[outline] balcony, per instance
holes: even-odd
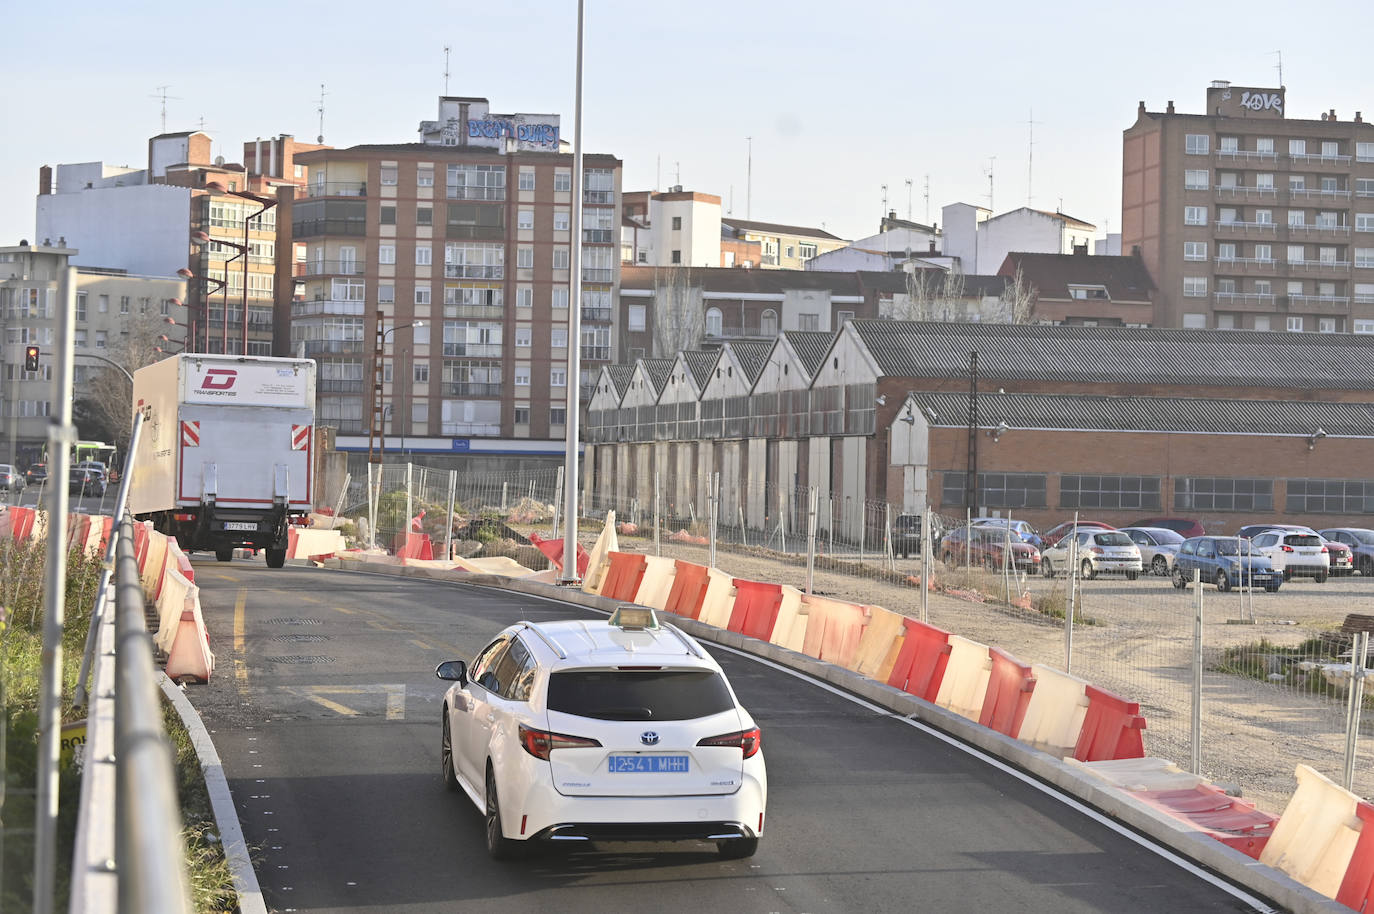
[[[586,204],[614,204],[614,190],[598,190],[584,189],[583,194],[583,202]]]
[[[1294,188],[1290,187],[1288,192],[1290,201],[1305,200],[1327,201],[1336,200],[1348,200],[1352,197],[1349,189],[1327,189],[1305,188]]]
[[[457,264],[448,263],[444,265],[444,278],[491,279],[504,279],[504,265]]]
[[[615,270],[608,268],[596,268],[584,267],[582,270],[582,281],[596,283],[612,283]]]
[[[294,301],[291,306],[291,315],[293,319],[313,316],[328,315],[361,316],[365,314],[365,303],[361,301],[346,301],[321,299],[317,300]]]
[[[611,358],[611,346],[603,346],[583,345],[581,348],[581,358],[585,360],[598,361],[609,361]]]
[[[778,255],[766,253],[761,255],[760,260],[762,265],[778,265]]]
[[[357,181],[349,182],[326,182],[322,184],[313,184],[301,186],[298,191],[301,196],[306,198],[333,196],[352,197],[366,197],[366,182]]]
[[[321,378],[317,381],[319,393],[358,393],[362,391],[364,382],[360,380],[352,380]]]
[[[1346,155],[1300,154],[1290,154],[1288,158],[1290,162],[1296,165],[1311,166],[1348,167],[1352,161],[1352,156]]]
[[[1216,221],[1215,226],[1217,231],[1233,232],[1243,234],[1276,235],[1276,224],[1271,222]]]
[[[318,355],[362,355],[366,349],[362,340],[304,340],[303,344],[305,353],[307,357]],[[299,344],[293,341],[292,348]]]
[[[361,237],[366,235],[366,221],[361,219],[317,219],[292,221],[292,230],[294,237],[301,238],[319,236],[352,236]]]
[[[1227,270],[1243,272],[1273,273],[1276,269],[1277,261],[1272,258],[1234,258],[1217,257],[1214,262],[1218,270]]]
[[[1277,192],[1275,187],[1255,187],[1220,185],[1214,187],[1218,200],[1254,200],[1274,202],[1277,198]]]
[[[608,244],[614,242],[614,234],[613,230],[607,229],[582,229],[583,242],[595,244]]]
[[[503,343],[485,343],[444,342],[442,348],[442,356],[449,357],[498,358],[502,356]]]
[[[1349,236],[1351,229],[1349,224],[1295,224],[1289,223],[1287,227],[1291,235],[1310,235]]]
[[[587,307],[585,306],[581,308],[581,317],[583,321],[600,322],[607,323],[612,320],[612,309],[608,308],[603,308]]]
[[[506,189],[503,185],[498,187],[484,186],[455,186],[449,185],[446,194],[448,199],[483,201],[504,201],[506,197]]]
[[[1351,265],[1350,261],[1338,260],[1303,260],[1299,261],[1289,260],[1288,265],[1291,270],[1302,270],[1340,272],[1345,272],[1349,270]]]
[[[1299,313],[1342,313],[1349,309],[1350,298],[1345,296],[1304,295],[1287,295],[1287,301],[1290,312]]]
[[[489,398],[502,396],[504,386],[500,383],[461,382],[445,382],[442,389],[444,394],[448,396],[465,397],[482,397]]]
[[[1218,160],[1228,164],[1235,163],[1252,163],[1273,165],[1277,160],[1277,154],[1271,151],[1265,152],[1250,150],[1230,150],[1218,149],[1215,154]]]
[[[1352,296],[1352,301],[1357,304],[1374,304],[1374,294],[1368,293],[1357,293]]]
[[[1217,307],[1229,310],[1245,310],[1268,311],[1274,310],[1277,300],[1275,295],[1262,293],[1226,292],[1218,292],[1213,295]]]
[[[355,260],[324,260],[311,262],[298,262],[293,264],[293,275],[297,277],[304,277],[338,275],[364,275],[364,265]]]

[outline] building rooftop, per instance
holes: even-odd
[[[787,291],[827,289],[838,295],[860,295],[858,276],[854,273],[796,270],[765,270],[712,267],[674,267],[626,266],[621,269],[621,289],[652,289],[660,281],[666,282],[672,271],[686,273],[686,282],[707,292],[726,293],[771,293],[780,295]]]
[[[861,319],[848,324],[872,354],[882,376],[939,379],[966,376],[970,351],[979,352],[980,374],[989,379],[1160,385],[1361,391],[1374,389],[1374,336],[1346,334],[1300,334],[1276,332],[974,323],[915,322]]]
[[[634,365],[616,365],[607,366],[608,376],[613,386],[617,399],[622,399],[627,391],[634,372]]]
[[[757,380],[773,347],[773,343],[765,341],[733,341],[725,345],[735,354],[745,374],[748,381],[751,385]]]
[[[305,164],[311,164],[340,158],[371,156],[388,153],[420,153],[437,159],[467,156],[483,156],[487,157],[525,154],[547,156],[562,155],[572,159],[572,152],[536,152],[524,150],[509,154],[492,147],[452,146],[419,143],[399,143],[395,144],[363,144],[340,148],[324,147],[294,154],[293,161]],[[584,160],[602,163],[620,163],[620,159],[611,154],[584,153]]]
[[[711,376],[712,371],[720,356],[719,350],[710,351],[694,350],[688,350],[683,352],[684,359],[691,374],[698,390],[704,389]]]
[[[675,359],[659,358],[646,358],[639,361],[644,367],[646,375],[653,386],[653,391],[656,397],[662,392],[667,381],[670,376]]]
[[[1021,268],[1023,279],[1037,290],[1040,296],[1050,298],[1070,298],[1069,285],[1099,285],[1105,287],[1111,299],[1118,301],[1147,301],[1155,287],[1142,261],[1137,257],[1125,255],[1056,254],[1012,252],[1007,257],[999,271],[1001,278],[1014,276],[1017,265]]]
[[[810,331],[791,330],[783,332],[783,335],[796,353],[809,377],[813,378],[821,366],[833,343],[836,334],[823,331]]]
[[[722,217],[722,226],[729,226],[739,231],[784,235],[792,235],[802,237],[812,237],[838,241],[843,240],[832,234],[821,229],[755,221],[735,219],[731,217]]]

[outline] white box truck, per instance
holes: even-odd
[[[130,461],[129,510],[141,520],[151,520],[158,531],[175,536],[184,550],[214,552],[219,561],[229,561],[236,547],[264,550],[269,568],[284,565],[291,518],[308,513],[313,505],[315,362],[301,359],[183,353],[135,371],[133,389],[134,409],[145,414],[138,451]]]

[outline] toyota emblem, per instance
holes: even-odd
[[[641,736],[641,741],[644,745],[651,746],[658,744],[660,737],[656,732],[650,731],[646,731]]]

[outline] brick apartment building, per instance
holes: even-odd
[[[1242,88],[1220,80],[1208,87],[1205,114],[1183,114],[1169,101],[1165,112],[1149,112],[1141,102],[1135,124],[1123,131],[1123,254],[1137,248],[1158,289],[1155,325],[1163,327],[1277,330],[1335,333],[1374,333],[1374,125],[1364,122],[1360,112],[1344,121],[1331,109],[1316,119],[1289,118],[1284,88]]]
[[[283,200],[281,218],[289,221],[299,263],[279,266],[279,288],[288,269],[297,285],[289,306],[289,349],[319,360],[319,423],[338,426],[340,450],[366,450],[376,408],[372,367],[380,343],[382,367],[380,425],[389,449],[452,453],[560,453],[566,418],[566,373],[567,345],[580,345],[585,389],[611,360],[619,277],[620,161],[611,155],[585,154],[584,160],[582,238],[571,238],[573,156],[560,139],[558,115],[494,114],[485,98],[442,97],[437,121],[421,122],[421,142],[318,150],[298,157],[310,178],[294,199]],[[571,244],[582,243],[581,340],[568,340]]]

